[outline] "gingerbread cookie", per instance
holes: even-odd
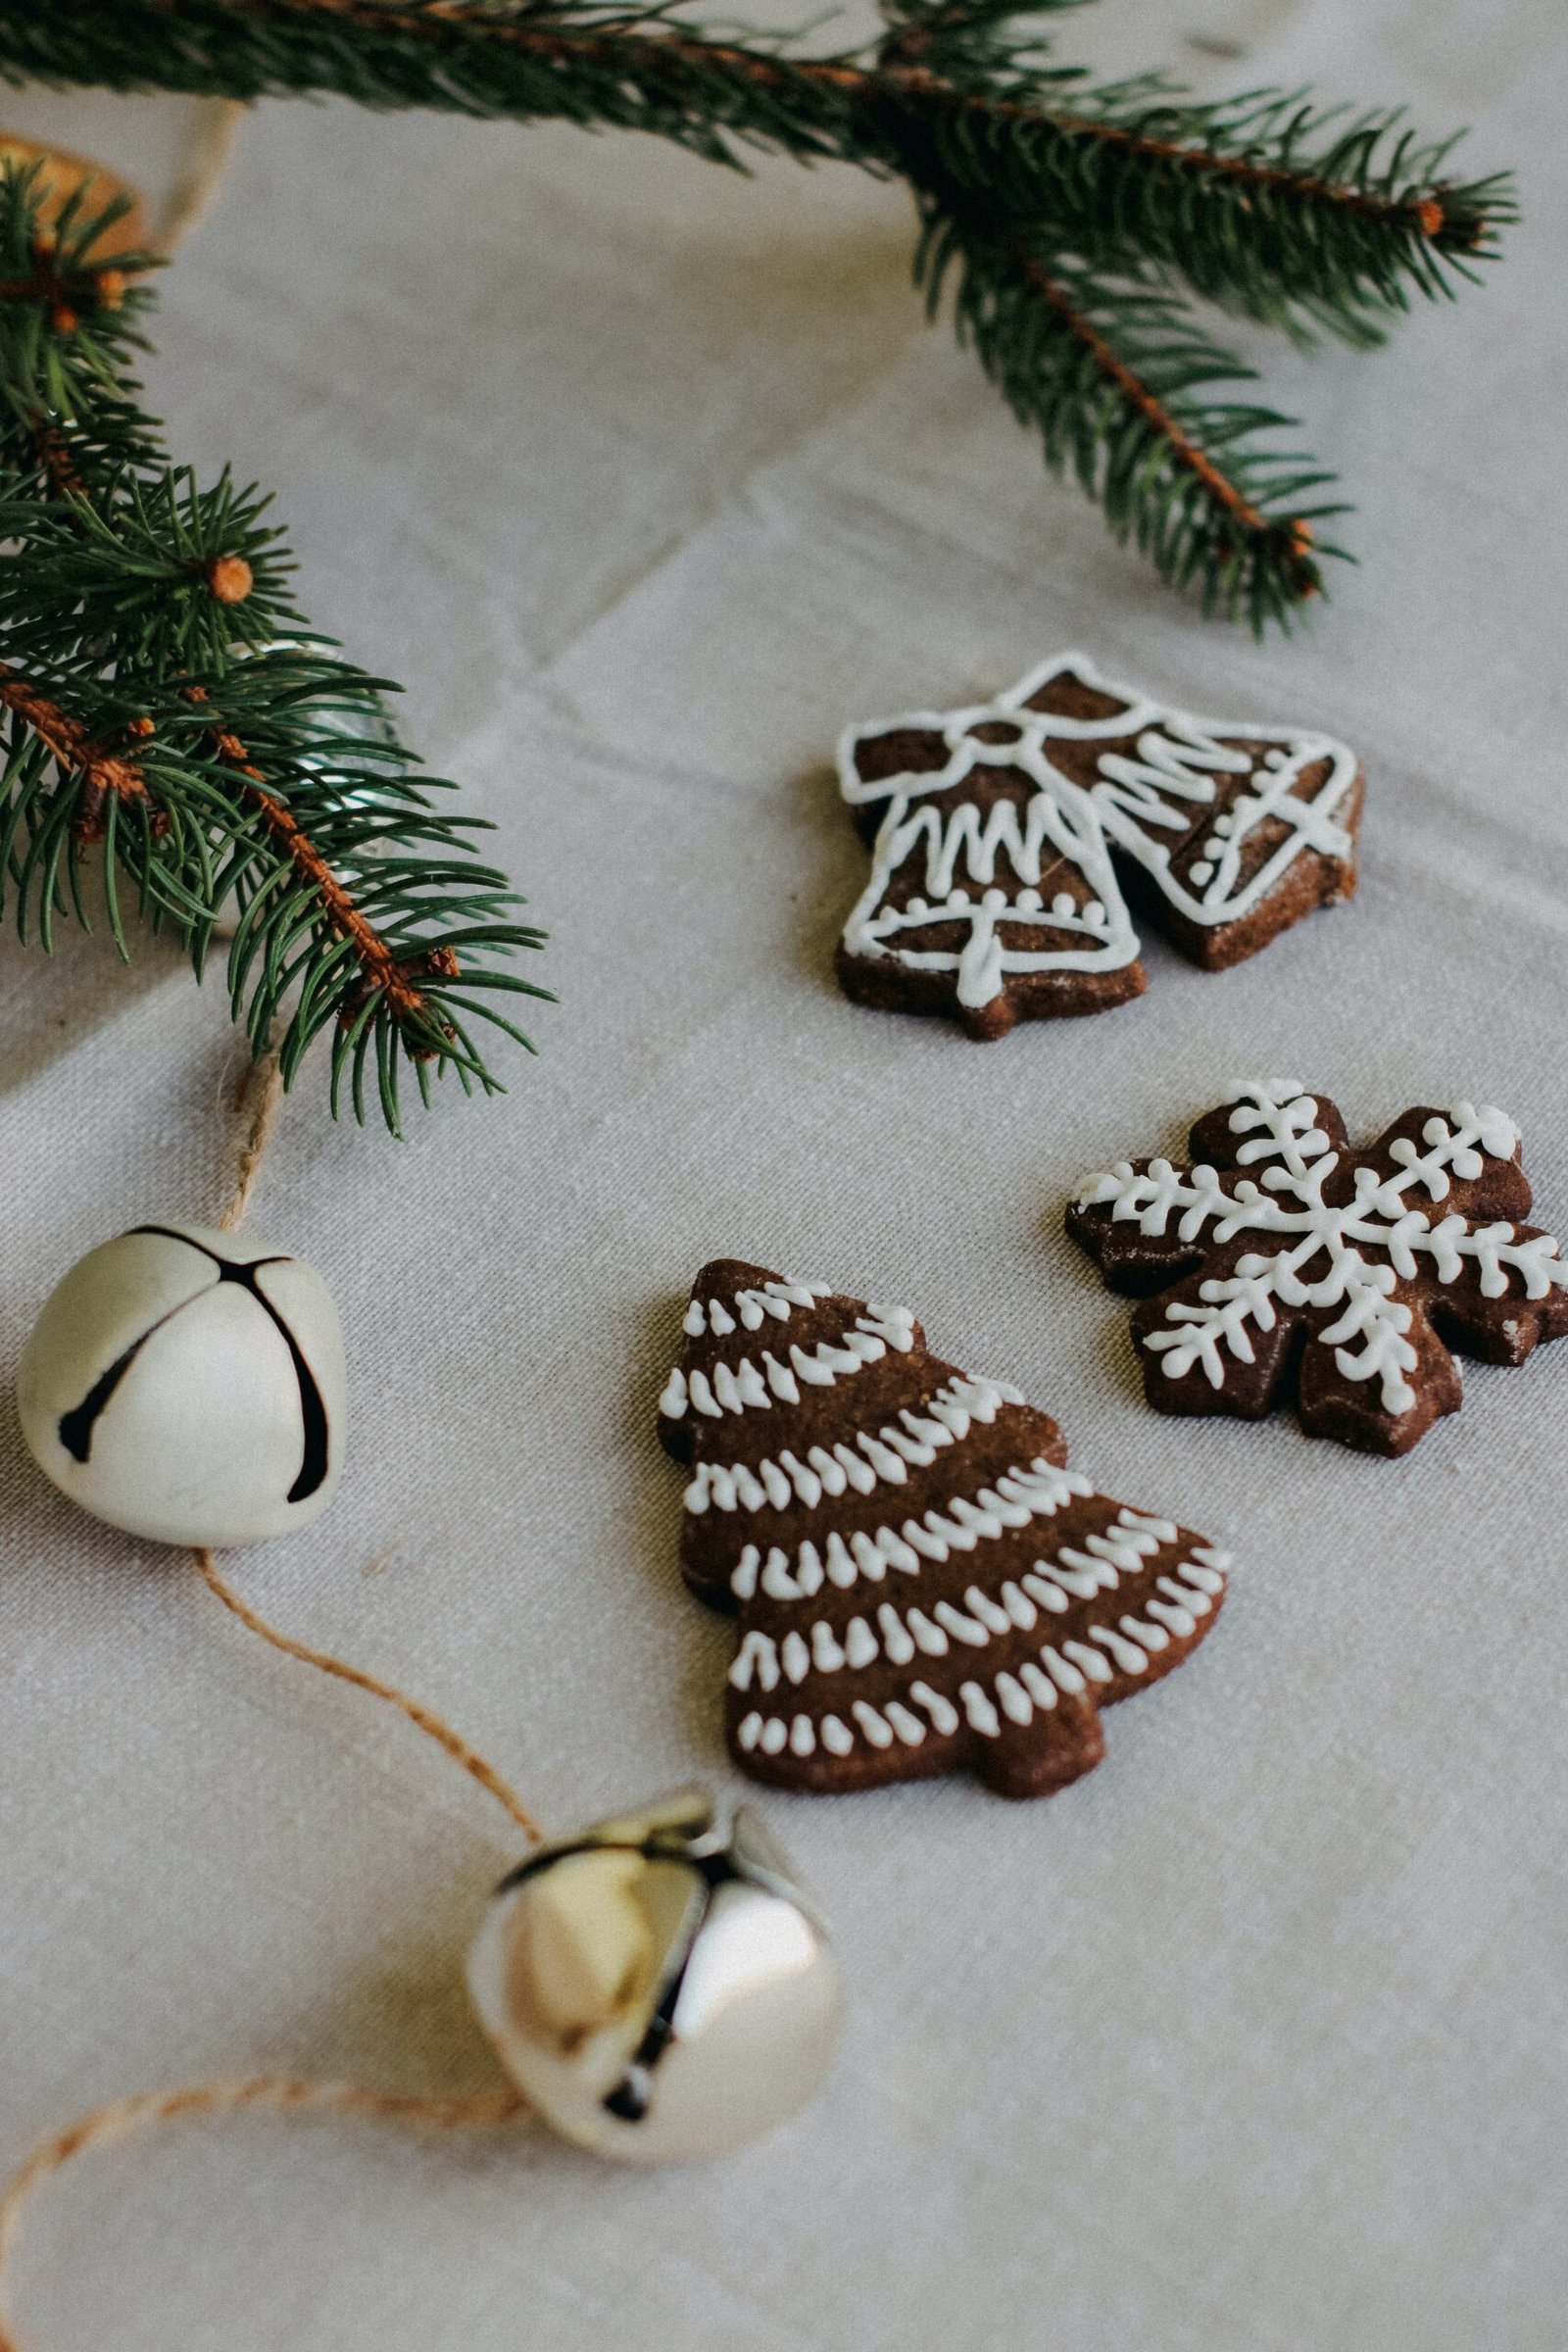
[[[1227,1561],[1197,1534],[1115,1501],[1069,1469],[1058,1425],[1005,1384],[971,1376],[931,1355],[913,1316],[724,1259],[699,1273],[684,1322],[685,1348],[660,1401],[659,1433],[669,1453],[692,1466],[680,1547],[685,1577],[698,1597],[740,1618],[725,1717],[733,1757],[758,1780],[826,1793],[967,1769],[1009,1797],[1050,1793],[1092,1768],[1104,1752],[1100,1711],[1177,1667],[1215,1622]]]
[[[1303,1430],[1375,1453],[1401,1455],[1462,1398],[1451,1348],[1489,1363],[1520,1364],[1538,1343],[1568,1334],[1568,1271],[1554,1237],[1523,1222],[1532,1203],[1513,1121],[1494,1107],[1409,1108],[1365,1152],[1351,1152],[1337,1106],[1291,1081],[1246,1084],[1191,1129],[1192,1165],[1132,1161],[1086,1178],[1067,1213],[1067,1230],[1099,1260],[1110,1288],[1147,1299],[1131,1319],[1150,1401],[1164,1412],[1258,1418],[1294,1395]]]
[[[1353,753],[1327,736],[1295,729],[1200,719],[1102,677],[1083,657],[1067,653],[1045,662],[994,702],[945,713],[922,712],[847,729],[838,749],[841,789],[872,850],[873,874],[846,925],[835,963],[846,994],[873,1007],[956,1016],[975,1039],[1000,1038],[1020,1019],[1098,1011],[1141,994],[1147,985],[1131,909],[1148,913],[1181,952],[1205,969],[1222,969],[1250,956],[1310,910],[1351,896],[1363,781]]]

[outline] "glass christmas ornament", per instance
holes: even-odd
[[[703,1789],[686,1789],[631,1815],[606,1820],[531,1857],[501,1886],[469,1960],[469,1985],[477,2013],[511,2076],[554,2129],[602,2154],[637,2163],[712,2155],[758,2135],[794,2114],[818,2085],[838,2041],[843,2004],[839,1975],[823,1928],[757,1817],[744,1808],[727,1821]]]

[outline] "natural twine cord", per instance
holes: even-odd
[[[496,2127],[527,2113],[527,2101],[516,2091],[461,2099],[381,2092],[353,2085],[267,2076],[231,2082],[209,2082],[111,2101],[37,2144],[0,2194],[0,2352],[23,2352],[10,2319],[6,2278],[24,2208],[34,2192],[78,2156],[118,2142],[156,2123],[259,2108],[276,2113],[340,2112],[449,2129]],[[414,1697],[337,1657],[296,1641],[263,1619],[225,1580],[209,1548],[194,1553],[201,1574],[213,1593],[244,1626],[279,1651],[389,1703],[448,1753],[499,1803],[533,1845],[543,1841],[544,1832],[512,1788],[461,1735]],[[243,1147],[241,1180],[235,1196],[241,1215],[277,1107],[263,1099]],[[240,1215],[225,1214],[223,1228],[232,1230]]]
[[[226,100],[207,109],[193,147],[192,158],[168,198],[156,235],[155,250],[165,256],[172,255],[207,210],[225,167],[238,122],[247,109],[242,101]]]
[[[199,1546],[194,1554],[202,1576],[217,1598],[249,1630],[282,1653],[391,1704],[448,1754],[505,1809],[532,1845],[543,1842],[544,1831],[506,1781],[457,1731],[429,1708],[392,1685],[327,1651],[318,1649],[278,1630],[252,1607],[223,1577],[210,1548]],[[218,1223],[220,1231],[236,1230],[246,1213],[281,1106],[283,1090],[277,1055],[269,1051],[247,1065],[234,1099],[236,1109],[249,1107],[249,1120],[240,1142],[234,1191]]]
[[[234,2082],[213,2082],[109,2101],[36,2145],[0,2193],[0,2352],[24,2352],[10,2314],[7,2277],[24,2207],[35,2192],[78,2156],[115,2144],[157,2123],[257,2109],[282,2114],[337,2112],[444,2129],[492,2128],[514,2120],[528,2111],[527,2101],[515,2090],[466,2099],[395,2093],[282,2076],[262,2076]],[[389,1703],[437,1744],[503,1807],[532,1845],[542,1844],[545,1833],[510,1786],[463,1737],[430,1709],[389,1683],[280,1632],[253,1609],[223,1577],[209,1547],[195,1550],[197,1565],[211,1592],[248,1630],[284,1654]],[[278,1116],[283,1091],[276,1055],[268,1052],[246,1066],[233,1105],[250,1113],[239,1147],[234,1191],[219,1221],[220,1231],[235,1231],[244,1217]]]
[[[147,2127],[168,2120],[212,2116],[255,2107],[275,2113],[347,2113],[448,2130],[498,2127],[525,2114],[528,2103],[516,2092],[462,2099],[385,2093],[343,2084],[266,2076],[230,2082],[212,2082],[108,2102],[37,2145],[0,2194],[0,2352],[24,2352],[10,2314],[4,2279],[17,2241],[24,2207],[34,2192],[79,2155],[122,2141]]]
[[[228,1232],[237,1229],[246,1212],[281,1105],[284,1092],[277,1054],[269,1051],[247,1063],[234,1097],[235,1111],[250,1109],[249,1121],[240,1145],[234,1190],[219,1220],[219,1230]]]
[[[281,1652],[391,1704],[440,1746],[504,1808],[532,1844],[543,1843],[545,1833],[520,1799],[490,1764],[457,1732],[431,1710],[397,1688],[328,1652],[316,1649],[270,1626],[224,1579],[209,1549],[201,1548],[194,1553],[201,1573],[213,1594],[247,1628]]]

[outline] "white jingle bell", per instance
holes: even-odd
[[[23,1355],[17,1386],[22,1429],[35,1460],[58,1488],[89,1513],[135,1536],[182,1545],[227,1545],[283,1535],[307,1524],[329,1502],[341,1471],[345,1428],[345,1375],[340,1328],[333,1300],[320,1275],[302,1261],[236,1237],[191,1224],[142,1225],[94,1250],[73,1267],[46,1301]]]
[[[469,1985],[477,2014],[512,2077],[549,2123],[566,2136],[612,2158],[650,2162],[703,2157],[736,2145],[781,2123],[811,2095],[831,2060],[842,2025],[842,1984],[824,1932],[756,1816],[743,1809],[726,1825],[707,1792],[689,1788],[650,1805],[642,1814],[607,1820],[531,1857],[501,1886],[470,1957]]]

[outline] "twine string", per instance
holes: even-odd
[[[213,1593],[247,1629],[284,1654],[364,1690],[398,1709],[412,1723],[446,1751],[483,1788],[501,1805],[532,1844],[543,1843],[545,1832],[501,1775],[456,1731],[433,1711],[399,1689],[334,1655],[309,1646],[270,1624],[234,1589],[221,1574],[210,1549],[200,1548],[195,1555],[202,1576]]]
[[[77,2157],[122,2141],[156,2124],[257,2109],[277,2114],[342,2113],[447,2130],[499,2127],[528,2113],[528,2101],[516,2091],[463,2098],[403,2094],[284,2076],[261,2076],[233,2082],[212,2082],[112,2100],[37,2143],[0,2192],[0,2352],[24,2352],[11,2316],[7,2280],[24,2208],[33,2195]],[[508,1783],[461,1735],[430,1709],[394,1686],[335,1656],[287,1636],[259,1614],[223,1577],[210,1548],[199,1547],[194,1556],[208,1588],[243,1626],[283,1654],[389,1703],[445,1751],[505,1810],[532,1846],[543,1842],[544,1832]],[[234,1109],[249,1113],[240,1141],[233,1192],[219,1221],[220,1231],[235,1231],[246,1213],[278,1115],[284,1091],[276,1055],[269,1051],[248,1065],[234,1099]]]
[[[346,2113],[447,2129],[502,2126],[528,2111],[521,2093],[508,2092],[465,2099],[391,2093],[345,2084],[268,2075],[232,2082],[214,2082],[110,2101],[36,2145],[0,2194],[0,2352],[23,2352],[10,2319],[6,2280],[24,2208],[35,2192],[77,2156],[117,2143],[157,2123],[259,2108],[275,2113]],[[209,1548],[194,1553],[201,1573],[213,1594],[249,1630],[282,1653],[386,1701],[433,1740],[505,1809],[532,1845],[543,1841],[544,1832],[511,1787],[466,1740],[433,1711],[395,1687],[327,1652],[317,1650],[270,1625],[227,1583]],[[254,1154],[258,1165],[266,1138]]]
[[[365,1691],[397,1709],[458,1763],[504,1809],[532,1845],[543,1842],[544,1831],[512,1788],[466,1740],[431,1709],[388,1682],[280,1631],[254,1609],[222,1575],[210,1547],[197,1547],[194,1557],[210,1591],[248,1630],[285,1655]],[[220,1230],[234,1231],[243,1220],[277,1120],[284,1093],[277,1055],[270,1050],[247,1065],[235,1097],[235,1109],[249,1109],[249,1120],[240,1142],[234,1191],[220,1219]]]
[[[161,256],[170,257],[209,208],[225,168],[237,124],[246,108],[242,101],[210,102],[188,164],[170,192],[156,235],[155,249]]]
[[[157,2123],[257,2109],[281,2114],[336,2112],[447,2130],[495,2128],[511,2122],[527,2112],[527,2101],[517,2092],[460,2098],[389,2093],[336,2082],[316,2082],[284,2076],[265,2076],[227,2082],[216,2082],[110,2101],[36,2144],[0,2195],[0,2352],[24,2352],[10,2311],[5,2282],[24,2208],[31,2196],[78,2156],[121,2142]]]
[[[234,1110],[250,1112],[246,1127],[240,1142],[234,1187],[228,1202],[219,1218],[219,1231],[234,1232],[245,1216],[281,1106],[284,1091],[277,1054],[269,1051],[247,1062],[234,1096]]]

